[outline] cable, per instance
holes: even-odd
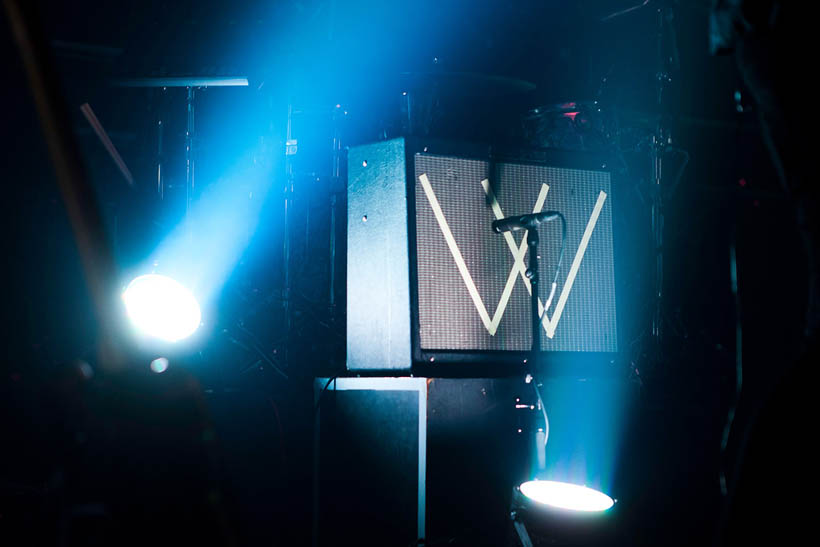
[[[280,445],[280,449],[282,461],[282,465],[285,466],[287,465],[287,458],[285,450],[286,443],[285,442],[285,436],[280,417],[278,408],[275,402],[272,397],[268,397],[268,401],[273,408],[276,421],[278,429]]]
[[[665,198],[670,201],[674,196],[687,166],[689,165],[690,157],[688,151],[675,147],[671,147],[667,148],[667,152],[676,152],[683,158],[672,180],[671,184],[668,185]]]
[[[339,375],[335,375],[328,379],[328,380],[321,391],[317,399],[314,410],[314,415],[319,410],[324,395],[327,389],[331,383],[338,379]]]
[[[558,277],[560,273],[562,263],[565,251],[567,235],[567,224],[564,215],[559,212],[557,216],[561,219],[562,231],[561,245],[558,259],[556,264],[555,271],[551,285],[550,294],[544,306],[542,314],[540,318],[541,322],[550,307],[556,291]],[[545,406],[539,390],[537,380],[533,378],[532,383],[537,396],[538,404],[542,412],[544,419],[544,431],[545,435],[544,442],[544,446],[546,446],[549,438],[549,421]]]
[[[561,244],[558,261],[557,260],[555,271],[552,282],[549,296],[545,304],[541,319],[542,319],[551,305],[556,291],[558,278],[561,268],[565,251],[567,234],[567,225],[565,217],[561,213],[557,213],[562,223],[562,235]]]
[[[730,248],[730,267],[731,289],[734,297],[735,307],[736,334],[735,361],[735,392],[733,401],[728,411],[721,442],[720,488],[723,496],[728,494],[726,479],[725,456],[738,404],[740,400],[743,384],[742,334],[741,311],[741,304],[738,287],[736,252],[736,230],[733,230]]]
[[[549,435],[549,422],[548,417],[543,400],[541,396],[540,391],[538,387],[538,381],[533,378],[532,382],[535,392],[537,396],[538,404],[543,414],[545,424],[544,427],[545,438],[544,439],[544,446],[546,446],[548,441]]]
[[[642,8],[646,6],[650,3],[650,0],[645,0],[641,3],[621,10],[600,18],[600,22],[605,22]]]

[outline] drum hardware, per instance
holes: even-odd
[[[194,148],[195,122],[195,92],[197,88],[218,87],[248,87],[248,78],[241,76],[200,77],[196,76],[172,76],[168,77],[144,77],[117,79],[112,84],[119,87],[156,88],[181,87],[186,89],[186,123],[185,146],[186,184],[186,222],[188,221],[195,188],[195,152]],[[164,198],[163,146],[164,128],[163,121],[160,117],[157,123],[158,140],[157,157],[157,193],[160,199]]]
[[[654,302],[651,323],[651,335],[654,342],[653,360],[659,363],[662,359],[662,350],[664,318],[663,308],[664,292],[664,201],[668,192],[664,161],[664,156],[673,143],[673,139],[666,108],[665,98],[674,78],[680,68],[680,63],[675,24],[675,12],[676,2],[658,2],[655,32],[656,37],[655,106],[658,113],[651,135],[650,157],[652,172],[650,181],[652,189],[651,193],[650,220],[655,265],[653,279],[653,298]],[[656,4],[650,0],[645,0],[641,3],[602,18],[600,22],[605,22]],[[679,180],[681,172],[674,177]]]
[[[528,111],[521,120],[520,128],[524,142],[529,146],[540,148],[602,152],[617,146],[618,129],[611,110],[605,108],[597,101],[569,101],[561,103],[539,106]]]
[[[414,92],[433,89],[445,93],[452,93],[462,96],[500,97],[526,93],[533,91],[537,88],[534,83],[525,80],[496,75],[471,72],[454,72],[438,71],[436,72],[403,72],[399,74],[399,84],[403,91]]]
[[[657,106],[660,113],[654,134],[651,158],[653,166],[651,221],[655,258],[655,276],[654,280],[655,304],[652,322],[652,332],[656,345],[656,360],[662,359],[663,326],[664,272],[664,233],[664,192],[665,188],[664,155],[668,145],[672,145],[672,135],[663,111],[665,107],[664,97],[673,80],[672,74],[679,70],[679,62],[674,24],[674,8],[672,2],[657,9],[657,54],[658,69],[656,75]]]
[[[430,136],[466,140],[493,140],[508,132],[503,126],[512,118],[506,110],[510,107],[500,99],[526,94],[536,89],[535,84],[524,80],[495,75],[469,72],[404,72],[399,74],[396,92],[400,100],[399,132],[388,136]]]
[[[336,278],[336,258],[337,236],[336,232],[338,199],[337,193],[343,186],[342,172],[341,168],[343,156],[341,134],[339,127],[340,117],[346,116],[347,112],[342,110],[341,105],[337,103],[334,114],[332,149],[332,181],[333,187],[331,191],[330,202],[329,257],[330,261],[329,268],[328,294],[331,313],[335,312],[336,300],[335,294]]]
[[[336,261],[337,247],[337,231],[339,211],[339,194],[344,191],[343,159],[345,152],[343,146],[342,125],[350,113],[339,103],[330,106],[300,108],[291,102],[288,106],[285,159],[286,163],[286,182],[284,190],[283,279],[282,301],[285,318],[285,336],[289,337],[293,327],[292,309],[293,299],[298,289],[294,284],[294,246],[295,220],[304,225],[304,237],[300,248],[309,266],[322,262],[318,253],[311,249],[311,200],[316,197],[312,187],[329,183],[327,194],[329,219],[328,250],[329,269],[326,290],[329,309],[332,319],[337,303],[336,293],[337,277]],[[330,128],[323,137],[329,136],[329,145],[324,142],[320,148],[310,146],[320,139],[310,139],[311,131],[317,131],[314,125],[318,120],[322,123],[330,122]],[[299,121],[305,121],[305,133],[309,138],[302,138]],[[298,198],[304,208],[301,214],[294,206]],[[328,177],[322,170],[328,167],[331,171]],[[328,165],[323,164],[328,155],[330,160]],[[324,131],[329,128],[322,126],[319,130]],[[311,171],[304,172],[305,167]]]
[[[293,137],[293,118],[294,112],[293,103],[288,103],[285,151],[285,179],[283,213],[283,274],[282,303],[285,322],[284,338],[289,341],[292,328],[292,321],[290,305],[291,295],[291,222],[290,217],[293,204],[294,177],[294,164],[293,159],[298,151],[298,142]],[[284,361],[288,362],[289,345],[286,341],[284,348]]]

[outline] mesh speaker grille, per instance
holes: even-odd
[[[419,333],[421,350],[506,351],[529,351],[532,342],[529,318],[529,292],[515,265],[514,255],[506,238],[491,231],[491,222],[496,219],[491,198],[493,194],[504,217],[533,212],[540,194],[547,193],[541,209],[562,211],[568,222],[566,249],[555,296],[547,313],[553,329],[540,331],[544,351],[617,352],[612,214],[609,173],[517,163],[496,163],[490,177],[490,162],[426,154],[415,155],[415,190]],[[547,300],[560,249],[561,235],[560,223],[554,222],[540,226],[541,301]],[[522,245],[525,231],[511,232],[515,249]],[[505,304],[503,297],[506,287],[509,297]]]

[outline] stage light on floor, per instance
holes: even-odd
[[[170,342],[176,342],[188,337],[196,331],[201,321],[201,312],[199,304],[191,291],[175,280],[165,276],[154,274],[138,276],[126,288],[122,295],[128,316],[133,326],[144,335]]]
[[[526,481],[513,489],[511,508],[514,529],[522,545],[532,545],[541,541],[554,545],[588,546],[610,544],[617,535],[617,523],[623,518],[612,492],[623,492],[624,484],[616,470],[624,444],[620,439],[626,417],[631,415],[637,398],[636,387],[618,378],[604,377],[597,378],[553,376],[540,381],[531,381],[536,409],[532,413],[528,451],[529,472],[520,478]]]
[[[614,504],[614,500],[602,492],[583,486],[563,482],[544,480],[534,480],[523,483],[520,487],[521,493],[531,500],[539,503],[566,510],[588,512],[601,512],[610,509]]]

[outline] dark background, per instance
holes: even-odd
[[[83,376],[76,360],[95,361],[95,328],[77,254],[16,48],[8,31],[0,39],[3,61],[2,198],[3,300],[0,393],[0,536],[4,543],[57,544],[65,540],[65,521],[79,522],[100,545],[106,529],[137,539],[153,526],[172,523],[185,530],[178,541],[234,539],[235,544],[306,544],[310,542],[311,379],[343,370],[344,280],[337,281],[338,306],[327,306],[327,263],[305,261],[308,249],[327,253],[329,194],[341,190],[325,180],[326,165],[311,164],[310,143],[326,138],[327,117],[304,118],[305,163],[299,172],[321,174],[316,184],[300,183],[296,207],[312,211],[310,224],[297,229],[293,266],[300,271],[291,344],[283,340],[281,270],[283,164],[273,153],[277,168],[257,232],[220,296],[218,325],[211,340],[164,375],[119,380]],[[470,71],[527,79],[538,88],[504,107],[519,111],[554,102],[599,100],[622,113],[640,133],[653,116],[655,11],[649,7],[602,24],[601,17],[630,5],[621,1],[547,2],[297,2],[126,1],[39,2],[42,27],[51,44],[69,112],[123,269],[135,265],[180,219],[179,188],[183,172],[184,97],[182,90],[118,89],[109,84],[119,76],[248,74],[250,87],[201,91],[198,106],[198,178],[205,187],[262,138],[282,151],[288,98],[301,105],[330,109],[339,102],[349,112],[348,143],[374,140],[394,117],[393,83],[403,71]],[[744,394],[734,430],[742,432],[797,349],[805,295],[804,264],[786,200],[780,193],[755,120],[731,59],[707,54],[708,3],[685,2],[676,11],[681,66],[667,103],[677,145],[692,157],[667,207],[665,316],[668,336],[662,361],[647,357],[645,291],[651,278],[643,252],[648,244],[648,159],[638,146],[628,158],[631,186],[617,198],[635,207],[621,227],[620,288],[635,299],[617,304],[630,339],[622,354],[624,377],[641,389],[623,439],[620,541],[632,545],[701,545],[713,539],[721,516],[720,439],[733,392],[735,312],[729,281],[729,247],[736,232],[744,343]],[[431,427],[428,484],[428,528],[431,541],[458,545],[493,544],[502,531],[517,458],[509,444],[511,399],[518,388],[514,380],[453,380],[437,400],[443,413]],[[78,110],[89,101],[135,176],[137,188],[129,190]],[[169,197],[161,205],[154,196],[157,117],[168,123]],[[487,477],[493,486],[467,487],[467,499],[455,499],[444,484],[457,475]],[[142,389],[168,392],[167,405],[141,398]],[[259,358],[260,350],[286,370],[286,381]],[[174,377],[183,385],[191,375],[199,388],[175,391]],[[185,440],[205,432],[206,444],[192,449]],[[733,460],[740,435],[731,437],[726,460]],[[343,245],[337,269],[343,272]]]

